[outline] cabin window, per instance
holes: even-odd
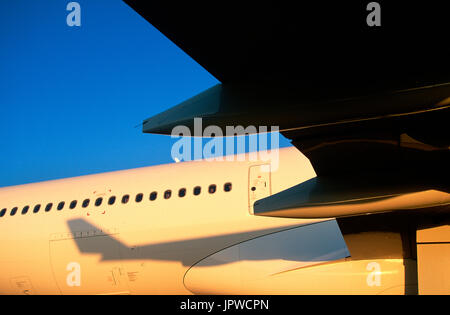
[[[14,216],[17,212],[18,208],[16,207],[15,207],[11,210],[10,215],[10,216]]]
[[[128,203],[129,199],[130,196],[128,195],[124,195],[122,198],[122,203],[124,204]]]
[[[148,198],[152,201],[156,200],[157,196],[157,192],[153,192],[150,194],[150,198]]]
[[[95,202],[95,206],[97,206],[97,207],[101,205],[103,200],[103,199],[104,198],[101,197],[97,198]]]
[[[142,193],[138,193],[140,194],[137,194],[135,200],[137,203],[141,202],[143,198],[143,194]]]
[[[85,199],[82,204],[83,209],[84,208],[88,207],[90,203],[90,199]]]
[[[45,212],[48,212],[52,209],[53,203],[49,203],[46,205]]]
[[[39,204],[35,206],[33,210],[33,213],[38,213],[40,211],[41,205]]]
[[[201,188],[200,186],[196,186],[193,190],[193,194],[195,195],[199,195],[201,192]]]
[[[216,185],[213,184],[209,186],[208,191],[211,195],[212,194],[216,192]]]
[[[58,204],[57,209],[59,211],[63,209],[65,204],[65,202],[63,201]]]
[[[77,204],[77,200],[73,200],[70,204],[69,207],[70,209],[74,209],[75,208]]]
[[[1,210],[0,213],[0,217],[3,217],[5,214],[7,210],[6,208],[5,208]]]
[[[115,196],[111,196],[108,201],[108,205],[113,205],[115,203],[116,199],[116,197]]]
[[[169,199],[171,196],[171,190],[166,190],[164,193],[164,199]]]
[[[227,192],[231,191],[232,189],[232,184],[230,183],[225,183],[224,186],[224,191]]]
[[[178,193],[179,197],[184,197],[186,194],[186,188],[181,188]]]
[[[27,213],[30,207],[28,205],[26,206],[22,209],[21,215],[22,214],[23,215]]]

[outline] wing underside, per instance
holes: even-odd
[[[256,202],[253,207],[255,215],[301,218],[317,218],[336,217],[353,259],[375,257],[381,250],[383,258],[390,258],[387,240],[392,233],[398,233],[403,241],[403,256],[418,261],[419,287],[421,293],[431,292],[429,287],[450,293],[449,283],[439,283],[426,272],[434,260],[435,267],[445,271],[447,267],[436,262],[450,260],[448,167],[450,140],[448,128],[450,99],[450,46],[445,44],[449,30],[446,8],[434,3],[422,1],[411,3],[381,1],[382,27],[368,27],[366,20],[368,14],[367,3],[353,1],[310,4],[281,1],[268,1],[184,2],[150,1],[124,0],[135,10],[219,80],[220,84],[164,112],[143,121],[143,131],[149,133],[170,134],[175,126],[184,125],[194,131],[194,117],[203,118],[203,126],[278,126],[281,133],[309,158],[317,174],[316,178]],[[436,251],[432,244],[445,246]]]

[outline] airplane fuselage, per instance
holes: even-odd
[[[138,294],[249,293],[377,293],[385,291],[392,293],[404,293],[403,259],[371,261],[348,261],[350,255],[334,219],[308,220],[264,217],[252,215],[252,202],[314,177],[315,173],[307,158],[294,148],[280,149],[278,169],[267,172],[268,161],[200,161],[179,163],[2,188],[0,194],[0,294]],[[380,274],[386,274],[380,283],[376,282]],[[343,277],[347,277],[348,281],[339,281]]]

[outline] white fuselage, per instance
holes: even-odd
[[[252,216],[249,209],[249,170],[251,166],[265,164],[265,161],[196,161],[136,169],[4,188],[0,189],[0,209],[7,209],[0,221],[0,293],[35,293],[39,294],[68,293],[190,293],[183,284],[183,278],[188,268],[203,258],[224,248],[251,238],[304,223],[300,220],[259,217]],[[277,171],[268,174],[269,193],[275,193],[315,176],[309,161],[297,149],[289,148],[280,150],[280,163]],[[80,269],[81,285],[67,284],[69,273],[78,271],[76,267]],[[178,194],[181,188],[186,188],[186,195],[180,198]],[[208,193],[209,185],[216,185],[216,192]],[[193,189],[201,186],[200,194],[194,196]],[[117,197],[113,205],[107,204],[111,196]],[[142,202],[136,202],[136,195],[143,193]],[[122,197],[129,194],[129,201],[123,205]],[[79,252],[82,245],[86,243],[87,253]],[[172,191],[170,198],[164,199],[166,190]],[[156,200],[150,200],[151,192],[157,192]],[[231,191],[224,191],[224,185],[230,183]],[[95,201],[102,197],[102,205],[96,206]],[[50,202],[54,205],[47,213],[45,209]],[[63,200],[65,204],[62,210],[56,209]],[[82,204],[87,198],[90,202],[85,209]],[[76,207],[70,209],[71,201],[77,201]],[[17,213],[11,217],[11,210],[17,207]],[[22,215],[24,206],[29,206],[27,213]],[[34,213],[35,205],[41,205],[38,212]]]
[[[256,216],[252,214],[252,205],[254,201],[286,189],[314,177],[315,173],[308,159],[294,148],[280,149],[276,168],[268,172],[266,167],[271,161],[252,160],[246,155],[242,161],[195,161],[135,169],[4,188],[0,189],[0,294],[181,294],[204,293],[247,294],[348,293],[404,293],[404,259],[369,261],[347,261],[349,254],[335,219],[305,220]],[[383,274],[383,281],[372,285],[368,282],[374,276],[368,266],[381,268],[375,276]],[[58,206],[62,201],[65,207],[58,211]],[[128,202],[121,202],[128,195]]]

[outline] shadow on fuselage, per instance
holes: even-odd
[[[178,261],[185,266],[190,266],[202,259],[237,244],[241,244],[262,237],[266,237],[245,248],[246,253],[242,260],[275,260],[280,259],[294,261],[321,261],[330,253],[346,250],[345,243],[335,244],[336,233],[340,234],[336,224],[332,221],[336,228],[329,229],[329,225],[320,225],[328,221],[303,225],[296,224],[291,226],[256,230],[246,232],[225,234],[213,236],[135,246],[129,246],[120,241],[116,235],[102,235],[86,237],[75,237],[69,241],[74,241],[81,254],[101,254],[101,261],[155,260],[164,261]],[[68,220],[68,225],[74,236],[81,231],[99,231],[101,230],[83,219]],[[225,259],[212,261],[207,264],[219,265],[232,262]],[[96,238],[97,241],[89,241]]]

